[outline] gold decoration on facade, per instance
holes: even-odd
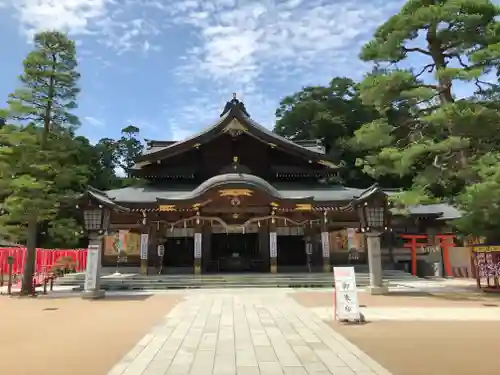
[[[202,145],[200,143],[196,143],[196,144],[192,146],[197,149]]]
[[[279,207],[279,203],[273,202],[272,201],[270,205],[273,207]]]
[[[219,190],[219,193],[221,197],[227,196],[231,197],[248,196],[252,196],[253,191],[249,189],[222,189],[224,190]]]
[[[233,119],[223,130],[223,132],[227,132],[228,133],[232,136],[237,136],[241,134],[242,133],[247,131],[247,128],[243,125],[236,119]]]
[[[170,212],[177,211],[176,206],[174,205],[160,205],[159,208],[160,211],[163,212]]]
[[[311,211],[312,209],[312,205],[310,204],[296,204],[295,210],[298,211]]]

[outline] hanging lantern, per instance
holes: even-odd
[[[261,226],[260,221],[257,221],[257,225],[260,229]]]

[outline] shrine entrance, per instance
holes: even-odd
[[[256,262],[259,262],[259,241],[257,233],[213,233],[211,243],[211,263],[217,262],[217,266],[218,272],[242,272],[259,271]]]

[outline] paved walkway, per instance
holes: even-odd
[[[269,375],[283,374],[288,375],[391,375],[388,371],[329,327],[314,313],[299,305],[282,291],[248,292],[240,289],[215,293],[187,293],[185,301],[179,304],[110,371],[107,375],[223,375],[252,375],[256,374]]]

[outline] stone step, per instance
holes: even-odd
[[[317,288],[334,286],[333,275],[324,273],[300,274],[275,275],[271,274],[220,275],[156,275],[152,276],[130,275],[101,278],[101,287],[106,290],[152,290],[185,289],[245,288],[298,287],[313,287]],[[391,282],[400,282],[420,280],[416,277],[400,271],[384,271],[384,280]],[[83,289],[84,279],[84,274],[78,275],[72,274],[57,280],[56,285],[74,286],[79,290]],[[357,273],[356,278],[357,285],[361,287],[369,285],[369,273]]]

